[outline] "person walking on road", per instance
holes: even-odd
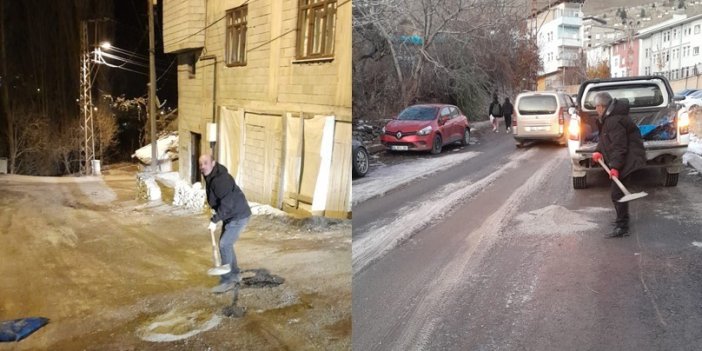
[[[502,113],[504,117],[505,121],[506,132],[509,133],[512,131],[511,128],[512,122],[513,106],[510,101],[509,97],[505,97],[504,102],[502,106]]]
[[[232,289],[241,282],[240,271],[234,249],[234,244],[247,224],[252,213],[244,194],[236,184],[226,167],[216,162],[212,155],[205,154],[199,157],[199,168],[205,178],[207,200],[209,205],[215,212],[211,217],[208,229],[212,231],[216,229],[217,223],[221,220],[223,224],[220,239],[220,252],[223,265],[230,264],[231,272],[221,276],[219,284],[212,289],[212,293],[223,293]]]
[[[499,102],[496,92],[493,96],[493,100],[489,107],[489,116],[493,127],[493,131],[497,133],[499,132],[499,122],[498,118],[502,117],[502,107]]]
[[[610,178],[617,177],[626,186],[633,172],[645,166],[646,162],[645,150],[639,129],[629,115],[629,101],[612,99],[610,93],[602,92],[595,95],[595,106],[598,117],[597,124],[599,131],[599,140],[592,158],[595,163],[602,159],[610,168]],[[611,197],[616,213],[616,219],[614,223],[614,229],[605,237],[612,238],[628,235],[629,227],[629,216],[628,203],[622,203],[618,202],[624,195],[623,191],[612,181],[611,186]]]

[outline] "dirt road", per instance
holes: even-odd
[[[162,203],[141,203],[135,200],[135,178],[133,173],[123,172],[96,178],[61,178],[0,176],[0,320],[43,315],[51,320],[48,325],[19,343],[0,344],[0,350],[221,350],[246,349],[269,350],[292,349],[350,350],[351,334],[351,221],[318,221],[298,219],[277,215],[255,215],[235,247],[242,269],[266,269],[286,281],[277,287],[241,289],[238,305],[248,307],[245,318],[235,319],[222,316],[222,308],[231,303],[231,294],[215,296],[208,290],[218,282],[205,274],[212,263],[207,214],[178,210]],[[192,335],[181,340],[158,342],[144,340],[173,340],[187,335]]]

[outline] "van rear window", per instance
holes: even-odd
[[[530,96],[524,96],[520,98],[518,105],[518,110],[521,115],[552,114],[555,113],[557,109],[557,101],[555,96],[551,95],[534,95]]]

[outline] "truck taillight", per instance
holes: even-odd
[[[580,134],[580,126],[579,119],[573,118],[571,120],[568,128],[569,132],[569,139],[572,140],[579,140]]]
[[[512,127],[516,128],[517,126],[517,119],[515,115],[512,119]]]
[[[684,112],[678,116],[678,126],[679,132],[681,135],[688,134],[689,132],[689,114],[686,112]]]
[[[568,112],[565,107],[562,107],[561,109],[561,113],[559,114],[559,118],[558,120],[560,126],[564,125],[564,122],[565,120],[568,116]]]

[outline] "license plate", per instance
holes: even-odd
[[[527,127],[527,131],[547,131],[551,128],[547,127]]]
[[[408,150],[408,146],[403,146],[393,145],[392,147],[391,145],[391,150],[400,151],[406,151]]]

